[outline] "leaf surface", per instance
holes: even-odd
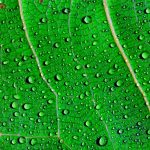
[[[150,89],[150,22],[150,0],[119,0],[60,0],[8,0],[10,1],[2,0],[0,3],[0,38],[1,42],[0,59],[0,99],[1,103],[0,108],[1,112],[0,117],[0,149],[5,150],[37,149],[48,150],[55,150],[59,149],[68,150],[76,150],[80,149],[87,150],[94,150],[103,149],[107,150],[132,149],[143,149],[147,150],[150,145],[148,141],[150,133],[149,109]]]

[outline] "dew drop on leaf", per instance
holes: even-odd
[[[107,144],[108,140],[109,139],[105,136],[102,136],[98,138],[97,139],[96,141],[97,145],[101,146],[105,146]]]
[[[62,111],[62,114],[65,115],[69,114],[69,110],[66,109]]]
[[[62,80],[62,75],[60,74],[56,74],[55,76],[55,80],[60,81]]]
[[[144,36],[143,35],[139,35],[138,38],[139,40],[143,40],[144,38]]]
[[[149,57],[149,53],[147,52],[143,52],[141,55],[142,60],[143,59],[147,59]]]
[[[14,94],[14,97],[16,100],[20,99],[20,96],[16,94],[15,96]]]
[[[149,135],[150,135],[150,128],[149,131],[148,129],[146,133]]]
[[[84,121],[84,125],[88,127],[92,124],[91,123],[90,121],[86,121],[85,123]]]
[[[70,13],[70,9],[69,8],[65,8],[61,11],[65,14],[69,14]]]
[[[111,75],[115,73],[115,70],[113,69],[109,69],[108,72],[110,75]]]
[[[119,129],[118,132],[118,134],[122,134],[124,131],[125,130]]]
[[[42,23],[44,23],[48,20],[45,18],[41,18],[40,21]]]
[[[27,110],[31,108],[31,104],[26,103],[26,104],[23,105],[23,109]]]
[[[11,108],[15,108],[14,109],[18,107],[18,106],[17,102],[12,102],[11,104]]]
[[[92,20],[91,16],[86,16],[82,18],[82,22],[85,24],[89,24],[93,21]]]
[[[11,144],[15,145],[17,142],[14,138],[12,141],[11,139]]]
[[[116,82],[116,86],[119,87],[123,84],[123,81],[122,80],[119,80]]]
[[[19,112],[15,112],[13,113],[14,117],[18,117],[19,116]]]
[[[146,14],[150,14],[150,8],[146,8],[145,11]]]
[[[19,137],[18,140],[19,143],[22,144],[26,142],[26,139],[23,137]]]
[[[44,116],[44,112],[39,112],[38,115],[39,117],[43,117]]]
[[[58,48],[59,47],[59,43],[55,42],[57,43],[54,43],[54,48]]]
[[[37,143],[36,139],[31,139],[30,142],[31,145],[35,145]]]
[[[26,83],[33,84],[34,82],[34,77],[30,76],[28,77],[27,77],[26,81],[28,82]]]

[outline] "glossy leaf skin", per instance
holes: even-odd
[[[149,111],[142,94],[133,79],[133,77],[117,45],[110,28],[110,24],[105,12],[104,1],[100,0],[61,0],[45,0],[41,1],[37,0],[8,0],[0,1],[5,7],[0,8],[0,39],[1,43],[0,58],[0,99],[1,103],[0,108],[1,112],[0,117],[0,149],[5,150],[39,149],[44,150],[70,150],[96,150],[103,149],[107,150],[132,149],[146,150],[150,147],[149,140],[150,130]],[[150,98],[150,31],[149,27],[150,13],[150,0],[140,0],[136,1],[132,0],[107,0],[106,2],[117,38],[124,51],[138,81],[140,86],[145,94],[148,102]]]

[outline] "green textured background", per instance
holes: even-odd
[[[148,150],[150,146],[150,127],[149,112],[142,95],[135,84],[128,68],[116,45],[108,24],[102,0],[21,0],[24,19],[27,28],[23,29],[19,6],[17,0],[0,0],[0,83],[0,150],[94,150],[121,150]],[[115,30],[119,40],[129,60],[139,82],[146,95],[148,100],[150,99],[150,0],[107,0],[108,6]],[[34,55],[29,45],[24,30],[28,31],[29,38],[35,51],[46,81],[42,78]],[[55,90],[52,91],[49,85]]]

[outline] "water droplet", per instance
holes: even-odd
[[[40,21],[42,23],[44,23],[48,20],[45,18],[41,18]]]
[[[70,13],[70,9],[69,8],[65,8],[61,11],[65,14],[69,14]]]
[[[77,136],[73,136],[73,139],[77,140],[79,138]]]
[[[97,41],[93,41],[92,45],[95,46],[97,45]]]
[[[120,129],[116,132],[118,132],[118,134],[122,134],[124,131],[125,130]]]
[[[150,8],[146,8],[145,11],[146,14],[150,14]]]
[[[56,73],[55,78],[57,81],[61,81],[62,79],[62,75],[58,74],[57,75]]]
[[[52,100],[48,100],[47,102],[48,104],[52,104],[54,102]]]
[[[81,69],[81,65],[78,65],[75,67],[76,69],[77,70]]]
[[[19,116],[19,112],[15,112],[13,113],[14,117],[18,117]]]
[[[139,40],[143,40],[144,38],[144,36],[143,35],[139,35],[138,38]]]
[[[57,48],[59,47],[59,43],[55,42],[57,43],[54,43],[54,47]]]
[[[98,111],[100,109],[100,105],[96,105],[95,109],[96,108]]]
[[[87,121],[83,124],[88,127],[91,125],[91,122],[89,121]]]
[[[92,20],[91,16],[86,16],[82,18],[82,22],[86,24],[88,24],[92,22]]]
[[[118,80],[116,83],[116,86],[120,87],[123,83],[123,81],[122,80]]]
[[[23,137],[19,137],[18,141],[21,145],[22,144],[26,142],[26,139]]]
[[[65,110],[62,111],[63,116],[64,115],[66,115],[70,112],[69,111],[65,109]]]
[[[149,136],[150,134],[150,130],[149,128],[146,132]]]
[[[46,66],[50,63],[48,61],[44,61],[44,63],[42,63]]]
[[[20,96],[18,95],[14,95],[14,97],[16,100],[20,99]]]
[[[110,45],[110,48],[114,48],[115,46],[115,44],[114,43],[110,43],[109,47]]]
[[[147,52],[143,52],[141,55],[142,60],[143,59],[147,59],[149,57],[149,53]]]
[[[12,145],[13,143],[13,145],[17,143],[15,139],[14,138],[11,142]]]
[[[27,77],[26,81],[28,81],[26,82],[30,84],[34,83],[34,78],[32,76],[28,76],[30,77]]]
[[[36,139],[31,139],[30,142],[31,145],[35,145],[37,143]]]
[[[31,104],[26,103],[26,104],[23,105],[23,109],[27,110],[31,108]]]
[[[123,118],[126,119],[129,117],[126,115],[124,115]]]
[[[40,117],[44,116],[44,112],[39,112],[38,115]]]
[[[19,107],[18,106],[17,102],[12,102],[10,106],[10,107],[15,109],[15,108]]]
[[[110,75],[111,75],[115,73],[115,70],[113,69],[109,69],[108,72]]]
[[[105,136],[103,136],[98,138],[97,137],[96,143],[100,146],[105,146],[107,144],[108,140],[109,139]]]

